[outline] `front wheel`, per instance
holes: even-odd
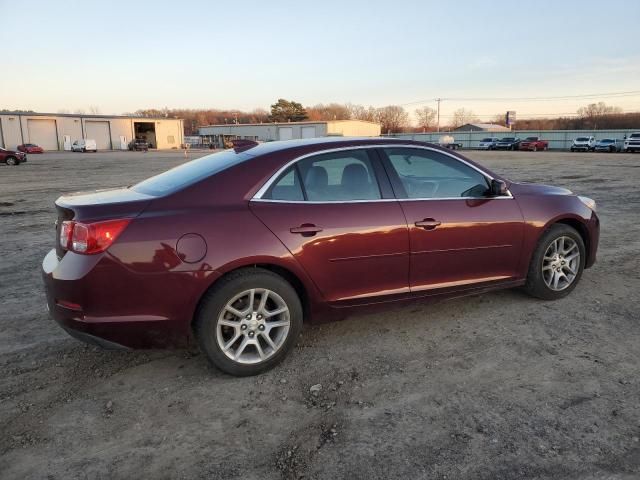
[[[534,146],[532,149],[533,152],[537,152],[537,146]]]
[[[19,161],[14,157],[10,156],[6,158],[5,163],[10,166],[15,166],[19,165]]]
[[[222,279],[205,295],[196,315],[194,329],[201,348],[214,366],[231,375],[242,376],[254,375],[269,369],[279,363],[293,347],[301,331],[303,316],[303,309],[299,298],[294,288],[283,278],[267,270],[253,268],[239,270]]]
[[[532,296],[546,300],[553,300],[561,298],[567,295],[575,288],[583,272],[586,254],[584,243],[579,233],[572,227],[562,224],[554,224],[542,235],[532,257],[525,287],[525,291]]]

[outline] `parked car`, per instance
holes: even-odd
[[[519,143],[519,150],[526,150],[535,152],[539,150],[548,150],[548,141],[540,139],[540,137],[536,136],[525,137],[525,139]]]
[[[517,137],[504,137],[499,140],[496,145],[494,149],[501,150],[518,150],[520,145],[521,139]]]
[[[532,296],[548,300],[563,298],[574,289],[585,269],[595,264],[600,227],[595,202],[563,188],[510,181],[457,153],[432,144],[389,138],[356,139],[322,138],[246,146],[204,156],[129,187],[63,196],[55,201],[57,212],[56,246],[43,259],[42,270],[50,314],[71,335],[85,341],[114,348],[163,347],[196,339],[209,360],[220,369],[233,375],[252,375],[276,365],[295,344],[304,321],[339,319],[352,312],[412,301],[472,295],[492,289],[521,287]]]
[[[136,151],[148,151],[149,147],[149,144],[143,139],[138,139],[131,141],[129,144],[129,150]]]
[[[629,137],[624,140],[623,151],[628,152],[634,152],[640,150],[640,132],[630,133]]]
[[[584,136],[582,137],[578,137],[573,140],[570,150],[573,152],[576,151],[593,151],[596,141],[593,136]]]
[[[37,145],[28,143],[30,144],[25,144],[17,146],[17,150],[21,152],[31,154],[35,154],[44,153],[44,152],[43,148]]]
[[[84,139],[82,140],[77,140],[72,143],[71,148],[72,152],[97,152],[97,148],[96,141],[91,139]]]
[[[27,161],[27,156],[24,152],[16,151],[0,148],[0,162],[3,162],[8,165],[16,166]]]
[[[441,146],[448,149],[454,150],[462,148],[462,143],[458,143],[456,142],[454,137],[449,135],[445,135],[440,137],[438,143]]]
[[[597,151],[620,152],[623,147],[623,141],[616,139],[604,139],[597,141],[594,145],[594,150]]]
[[[495,137],[488,137],[481,140],[478,146],[479,149],[484,150],[493,150],[495,149],[498,142],[499,142],[499,138]]]

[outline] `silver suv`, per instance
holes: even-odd
[[[574,139],[570,149],[572,152],[577,151],[591,151],[594,149],[596,141],[594,136],[586,136],[582,137],[578,137]]]
[[[629,135],[624,141],[623,150],[625,152],[634,152],[640,150],[640,132],[634,132]]]

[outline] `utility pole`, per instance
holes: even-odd
[[[438,98],[436,99],[437,103],[437,132],[440,132],[440,106],[441,98]]]

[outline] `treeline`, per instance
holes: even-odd
[[[381,123],[382,133],[415,132],[426,132],[435,131],[438,127],[436,109],[424,107],[413,110],[413,121],[408,111],[404,107],[397,105],[378,107],[338,103],[320,104],[304,107],[301,103],[280,99],[270,107],[270,111],[259,108],[250,111],[209,109],[145,109],[136,111],[134,115],[145,117],[171,117],[184,119],[185,135],[197,134],[199,126],[218,124],[235,124],[278,122],[338,120],[348,120],[353,119]],[[578,109],[575,116],[569,117],[527,119],[519,117],[515,126],[519,130],[627,129],[640,128],[640,112],[625,113],[618,107],[611,107],[600,101]],[[492,123],[504,125],[505,119],[503,114],[497,114],[490,120],[480,120],[471,110],[460,108],[447,117],[442,117],[440,123],[440,131],[452,130],[467,123]]]

